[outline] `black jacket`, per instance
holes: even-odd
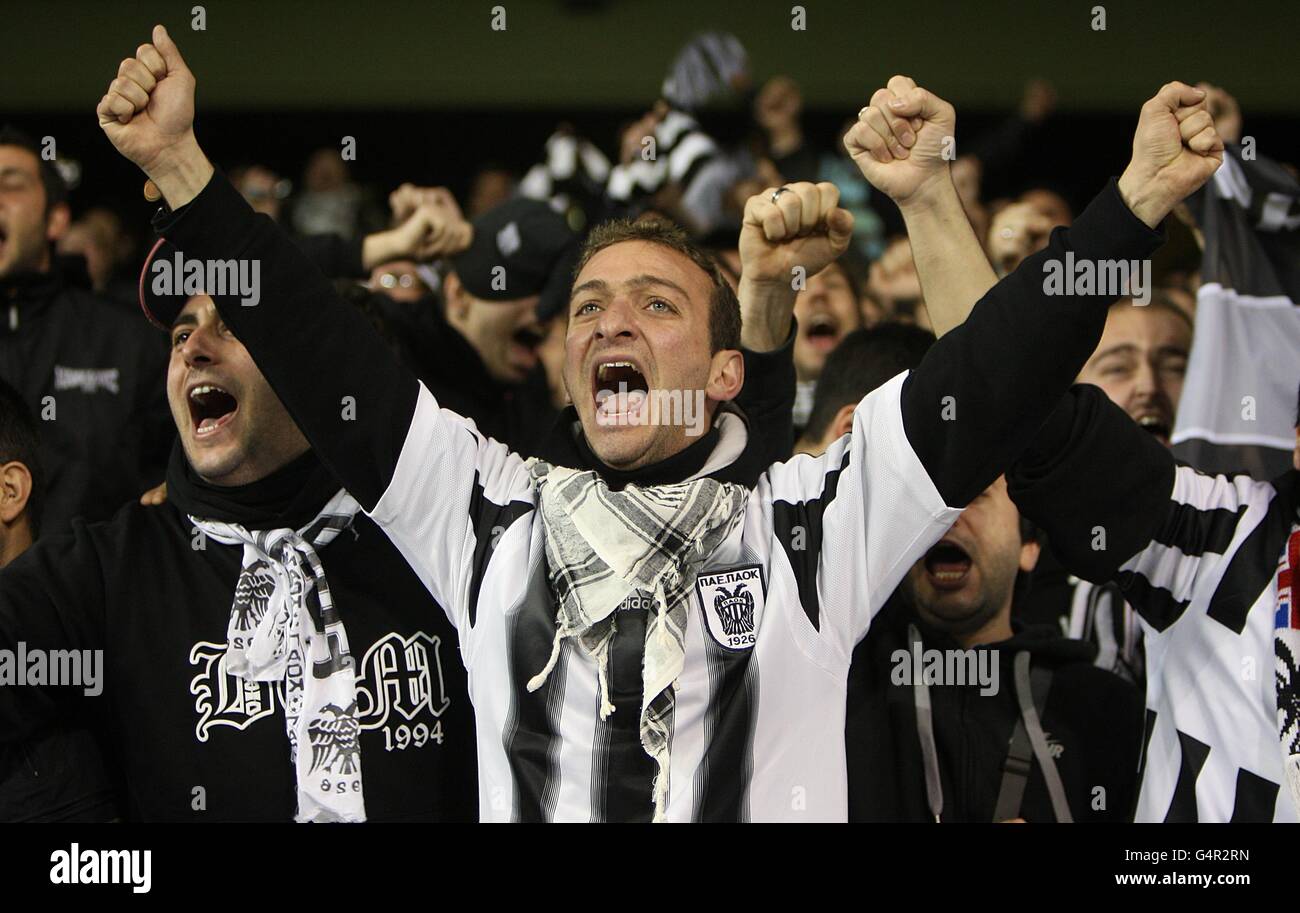
[[[306,525],[338,488],[310,453],[272,476],[251,485],[216,491],[186,475],[183,458],[174,458],[168,472],[169,502],[156,508],[129,503],[108,523],[74,523],[72,533],[46,538],[0,572],[0,649],[102,649],[103,693],[89,698],[78,688],[0,687],[0,744],[24,740],[87,706],[101,722],[127,782],[126,815],[139,820],[290,821],[296,804],[279,684],[247,684],[224,672],[222,659],[242,550],[208,539],[196,550],[196,533],[185,512],[226,520],[242,517],[250,528]],[[369,820],[477,820],[477,795],[473,720],[455,635],[442,611],[382,532],[361,513],[350,528],[319,551],[334,602],[342,615],[357,668],[366,811]],[[215,502],[224,506],[226,516],[213,516]]]
[[[162,481],[174,428],[166,402],[165,381],[167,354],[165,339],[141,317],[133,318],[116,305],[95,296],[89,289],[82,260],[61,260],[51,273],[8,277],[0,281],[0,376],[19,391],[39,421],[47,491],[41,526],[44,532],[64,532],[75,515],[91,521],[108,519],[122,505]]]
[[[1030,654],[1030,670],[1050,670],[1044,705],[1037,708],[1074,822],[1129,820],[1135,797],[1143,711],[1142,696],[1132,685],[1092,664],[1094,647],[1064,638],[1050,628],[1015,625],[1012,639],[975,649],[997,651],[997,692],[985,695],[977,682],[928,686],[942,793],[942,822],[993,822],[1014,728],[1021,716],[1013,670],[1014,655],[1025,650]],[[905,654],[910,659],[909,623],[917,626],[923,649],[959,649],[956,641],[924,627],[896,593],[855,651],[849,681],[846,725],[850,821],[933,821],[919,732],[915,688],[898,670]],[[1056,820],[1037,758],[1033,759],[1018,816],[1030,822]]]

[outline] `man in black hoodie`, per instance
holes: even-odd
[[[1091,666],[1096,647],[1064,638],[1051,626],[1028,627],[1012,619],[1012,605],[1024,592],[1041,551],[1034,528],[1019,519],[1001,477],[972,502],[954,526],[910,571],[853,654],[849,678],[846,726],[850,820],[917,821],[1063,820],[1043,773],[1050,767],[1063,786],[1054,798],[1068,810],[1068,820],[1120,820],[1132,810],[1141,722],[1141,695],[1116,675]],[[934,338],[914,326],[887,325],[851,334],[830,358],[820,379],[814,403],[815,434],[801,440],[800,451],[817,456],[852,427],[844,423],[844,411],[899,370],[916,367]],[[1031,732],[1044,732],[1045,753],[1036,752]],[[1032,694],[1034,713],[1026,716],[1020,697]],[[1027,656],[1022,677],[1015,666],[1021,653]]]
[[[166,387],[179,439],[167,469],[168,501],[157,508],[128,502],[109,523],[74,522],[71,534],[48,536],[0,573],[0,652],[13,670],[30,657],[99,657],[103,671],[98,692],[25,676],[0,688],[0,746],[16,744],[79,713],[93,713],[124,772],[126,815],[137,820],[246,821],[475,820],[473,723],[464,674],[446,616],[387,539],[321,464],[243,347],[220,320],[208,296],[149,296],[146,313],[171,329],[172,349]]]
[[[1142,698],[1137,690],[1118,676],[1092,665],[1095,646],[1065,638],[1050,626],[1027,627],[1012,619],[1012,606],[1039,557],[1040,547],[1033,526],[1021,520],[1001,477],[969,505],[947,534],[913,567],[854,654],[850,676],[846,733],[851,821],[1125,821],[1132,813],[1142,732]]]
[[[67,190],[53,163],[42,158],[40,146],[9,127],[0,131],[0,378],[17,388],[42,425],[42,459],[48,474],[48,491],[41,521],[47,531],[64,531],[74,515],[91,520],[107,519],[122,502],[136,497],[161,481],[172,431],[160,382],[165,364],[165,350],[145,326],[94,295],[81,258],[56,258],[51,246],[68,224]]]

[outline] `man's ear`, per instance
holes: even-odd
[[[1019,567],[1022,572],[1029,573],[1033,571],[1036,566],[1041,554],[1041,544],[1036,540],[1022,543],[1019,561]]]
[[[828,444],[848,433],[852,430],[854,415],[858,402],[843,405],[836,414],[830,425]]]
[[[718,402],[730,401],[738,395],[744,384],[744,361],[740,350],[725,349],[716,353],[711,360],[709,380],[705,392],[708,399]]]
[[[32,476],[27,466],[17,460],[0,465],[0,523],[11,525],[24,513],[32,491]]]
[[[58,203],[50,209],[47,219],[46,240],[52,243],[61,239],[66,232],[71,222],[70,209],[66,203]]]
[[[449,322],[458,323],[463,321],[468,315],[471,305],[471,300],[456,272],[449,272],[446,276],[443,283],[446,315]]]

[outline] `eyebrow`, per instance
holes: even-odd
[[[169,332],[181,326],[196,326],[198,322],[197,318],[194,314],[184,313],[177,316],[172,325]]]
[[[1138,347],[1132,343],[1121,343],[1105,350],[1097,352],[1092,359],[1094,361],[1100,360],[1112,355],[1125,354],[1132,354],[1138,352]]]
[[[13,175],[17,175],[30,180],[33,176],[31,172],[23,169],[17,166],[0,167],[0,179],[8,178]]]
[[[641,274],[625,281],[624,285],[632,290],[637,290],[652,286],[661,286],[672,290],[683,297],[689,300],[689,294],[679,285],[665,278],[648,274]],[[591,279],[574,288],[571,294],[571,300],[590,290],[606,296],[610,294],[610,284],[603,279]]]

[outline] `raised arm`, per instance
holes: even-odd
[[[1180,83],[1170,83],[1144,105],[1134,140],[1132,158],[1122,177],[1105,188],[1070,228],[1055,231],[1047,248],[1032,256],[985,294],[964,323],[939,340],[909,379],[901,402],[908,439],[947,505],[964,506],[1015,461],[1071,383],[1100,339],[1108,305],[1125,293],[1114,280],[1098,281],[1112,263],[1138,267],[1151,256],[1163,237],[1155,229],[1174,206],[1208,179],[1222,160],[1222,144],[1204,107],[1204,92]],[[1091,273],[1093,281],[1074,281],[1081,268]]]
[[[491,557],[486,538],[515,501],[530,496],[522,461],[499,443],[485,440],[468,421],[440,407],[426,388],[397,361],[365,316],[345,302],[296,245],[269,218],[254,213],[224,177],[214,173],[192,131],[194,79],[162,26],[155,28],[153,44],[143,46],[122,67],[98,109],[101,125],[120,152],[140,166],[160,188],[171,210],[156,219],[156,228],[190,260],[206,264],[243,261],[260,280],[256,302],[246,307],[237,293],[211,295],[223,320],[248,351],[320,458],[390,537],[457,625],[473,613],[470,567]]]
[[[951,176],[950,160],[955,157],[955,112],[952,106],[904,76],[896,76],[873,95],[870,104],[860,110],[857,122],[845,136],[845,146],[867,180],[897,204],[903,217],[931,323],[938,337],[962,323],[978,301],[997,280],[964,210]]]
[[[215,173],[193,132],[195,80],[169,35],[158,25],[152,44],[141,45],[135,56],[124,61],[97,110],[101,127],[119,152],[141,167],[162,193],[169,210],[156,220],[156,228],[191,261],[245,261],[259,280],[255,305],[246,306],[235,296],[212,295],[224,320],[246,347],[317,453],[365,508],[371,509],[388,486],[413,416],[419,387],[416,378],[398,364],[366,318],[339,298],[329,282],[271,219],[255,213],[224,177]]]

